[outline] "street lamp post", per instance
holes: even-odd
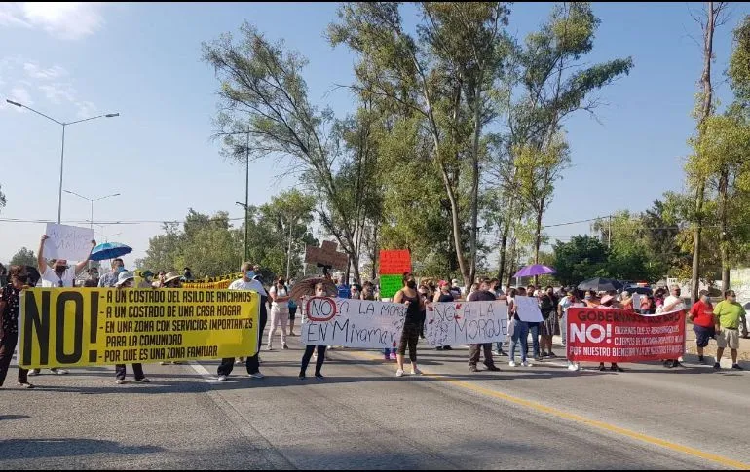
[[[91,204],[91,218],[90,222],[91,224],[91,228],[93,231],[94,211],[94,202],[121,195],[120,193],[117,193],[96,198],[93,199],[68,190],[64,190],[66,193],[74,195],[79,197],[90,202]]]
[[[61,200],[63,173],[64,152],[65,132],[65,128],[71,125],[93,120],[100,118],[111,118],[120,116],[120,113],[113,113],[101,115],[93,117],[72,122],[61,122],[53,118],[18,102],[6,99],[7,103],[14,105],[18,107],[27,109],[54,122],[62,127],[61,153],[60,156],[60,173],[59,178],[57,224],[60,224],[61,220]]]
[[[240,202],[236,202],[237,205],[243,207],[245,214],[244,241],[243,239],[244,252],[244,256],[243,263],[248,261],[249,257],[248,250],[248,204]]]

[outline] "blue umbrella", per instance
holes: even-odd
[[[120,257],[129,253],[132,252],[132,248],[124,244],[115,242],[105,242],[94,247],[91,256],[91,260],[98,261]]]

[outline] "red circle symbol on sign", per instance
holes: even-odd
[[[306,309],[307,317],[312,321],[327,321],[333,318],[337,312],[337,308],[334,299],[327,297],[313,297],[307,300]]]

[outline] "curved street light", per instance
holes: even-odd
[[[60,224],[61,216],[61,198],[62,190],[63,168],[64,153],[65,131],[66,126],[68,126],[93,120],[100,118],[108,118],[119,117],[120,113],[109,113],[71,122],[61,122],[45,114],[31,108],[21,103],[6,98],[6,102],[17,107],[24,108],[52,121],[62,127],[62,135],[60,161],[59,190],[58,188],[58,208],[57,223]]]

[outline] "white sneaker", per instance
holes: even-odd
[[[169,365],[169,362],[163,361],[162,360],[159,364],[163,366],[165,365]]]
[[[56,368],[58,369],[51,369],[52,372],[57,375],[67,375],[68,373],[68,371],[64,369]]]
[[[532,364],[527,361],[523,361],[522,364],[523,367],[530,367],[534,365]]]
[[[32,369],[26,374],[29,376],[35,376],[39,375],[40,371],[36,369]]]
[[[509,366],[510,367],[516,367],[516,363],[515,362],[511,360],[511,362],[510,360],[508,364]]]
[[[272,345],[268,345],[267,348],[268,351],[272,351],[273,349]]]
[[[227,376],[223,375],[219,375],[221,376],[218,376],[217,381],[222,382],[223,382],[227,380]]]
[[[570,371],[578,371],[579,369],[577,365],[571,363],[567,368]]]
[[[116,384],[125,384],[126,382],[126,380],[120,379],[116,379]]]
[[[244,361],[240,360],[236,360],[235,363],[235,365],[243,365],[244,363]]]
[[[402,377],[404,375],[404,371],[402,369],[398,369],[396,372],[396,377]]]
[[[422,375],[422,371],[417,368],[415,368],[411,370],[411,375]]]
[[[255,379],[264,379],[265,376],[262,373],[258,372],[253,374],[248,374],[249,377]]]

